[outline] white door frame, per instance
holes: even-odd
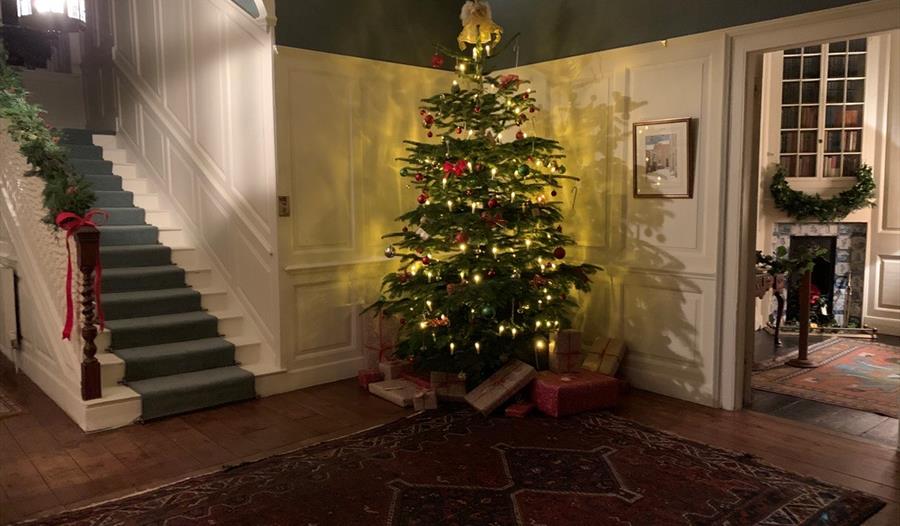
[[[727,138],[724,153],[726,162],[723,206],[721,219],[723,256],[721,260],[722,285],[720,298],[719,343],[722,358],[720,370],[721,404],[724,409],[735,410],[742,408],[745,379],[745,352],[753,343],[754,304],[750,299],[752,295],[758,195],[758,115],[754,115],[754,84],[760,71],[761,53],[778,49],[829,40],[843,39],[900,28],[900,4],[895,0],[874,0],[868,2],[746,26],[728,32],[730,69],[731,74],[728,104]]]

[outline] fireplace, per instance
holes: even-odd
[[[829,322],[838,327],[861,327],[862,309],[862,298],[864,282],[867,227],[866,223],[777,223],[774,230],[773,242],[774,248],[784,246],[793,257],[812,247],[825,248],[827,261],[817,262],[812,274],[812,283],[819,291],[824,301],[825,313],[813,306],[812,319],[821,323]],[[786,317],[789,322],[796,319],[800,299],[797,293],[796,277],[788,283]],[[772,320],[776,314],[773,300]]]

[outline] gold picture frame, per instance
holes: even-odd
[[[671,119],[637,122],[633,124],[633,198],[693,199],[694,176],[692,118]]]

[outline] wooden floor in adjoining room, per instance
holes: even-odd
[[[281,452],[374,426],[411,413],[363,393],[352,379],[253,401],[93,434],[85,434],[25,376],[14,373],[9,362],[0,357],[0,381],[27,412],[0,420],[0,522],[6,523],[118,497],[231,465]],[[639,391],[629,393],[617,413],[654,427],[715,446],[747,452],[780,467],[846,487],[869,492],[888,502],[888,506],[866,524],[896,526],[900,521],[900,460],[895,449],[870,441],[754,412],[725,412]]]

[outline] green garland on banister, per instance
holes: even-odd
[[[20,151],[33,168],[25,175],[41,177],[46,183],[43,192],[43,204],[48,211],[43,220],[52,225],[57,214],[61,212],[72,212],[82,216],[92,207],[95,197],[88,183],[79,175],[74,172],[68,161],[68,154],[65,148],[59,146],[59,133],[47,125],[42,116],[43,110],[38,106],[27,101],[26,94],[16,73],[7,63],[7,52],[0,43],[0,117],[8,122],[7,131],[11,137],[19,146]]]
[[[784,169],[779,165],[770,185],[770,190],[777,208],[799,220],[815,218],[823,222],[828,222],[842,219],[852,212],[867,206],[874,206],[875,184],[871,167],[863,164],[857,172],[857,181],[852,187],[828,199],[823,198],[818,194],[813,195],[792,189],[787,182]]]

